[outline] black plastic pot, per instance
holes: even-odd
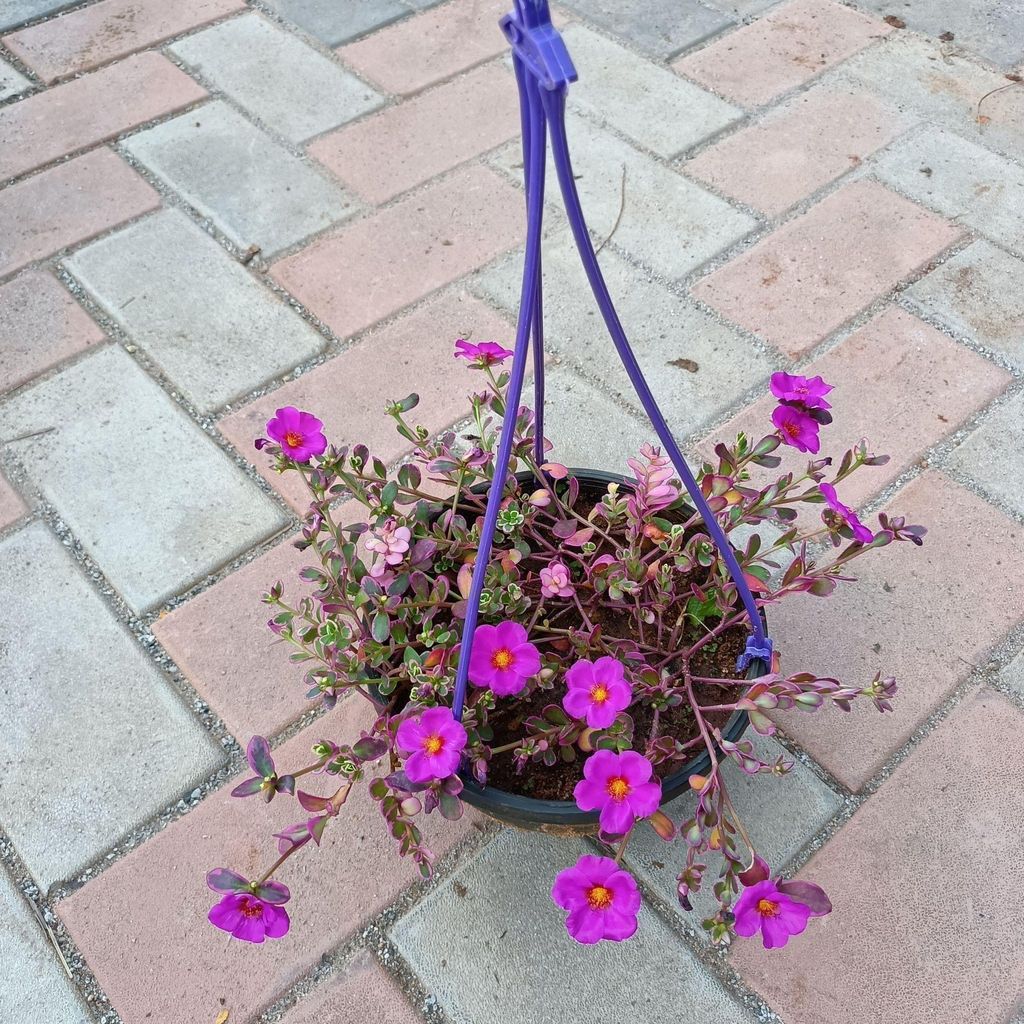
[[[598,825],[598,811],[581,811],[574,802],[537,799],[507,792],[491,786],[482,786],[473,779],[469,769],[460,772],[464,785],[461,798],[494,819],[521,829],[564,835],[596,834]],[[706,749],[662,780],[663,806],[689,789],[689,777],[694,774],[706,774],[711,768],[710,756]],[[570,469],[570,474],[578,479],[582,485],[593,484],[602,491],[612,482],[629,487],[629,481],[620,475],[596,470]],[[748,714],[739,710],[731,716],[722,732],[725,739],[734,742],[742,736],[748,725]],[[759,658],[750,664],[747,673],[747,679],[754,679],[766,673],[769,667]],[[519,483],[528,483],[535,478],[529,471],[516,474]],[[370,687],[371,695],[378,701],[381,696],[375,687]],[[480,493],[487,491],[487,485],[479,485],[473,489]]]

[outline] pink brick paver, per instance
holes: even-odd
[[[762,18],[725,36],[701,50],[674,63],[673,67],[679,72],[730,100],[747,107],[758,107],[821,73],[892,31],[885,23],[828,0],[794,0],[773,10]]]
[[[510,10],[507,0],[473,0],[472,4],[459,0],[449,0],[442,5],[383,29],[360,40],[342,47],[337,51],[346,64],[374,83],[392,93],[410,94],[504,52],[507,46],[497,21]]]
[[[28,510],[27,506],[20,495],[4,475],[0,472],[0,530],[5,529],[23,517]]]
[[[437,297],[416,310],[371,333],[342,354],[219,421],[221,432],[243,453],[298,512],[309,506],[309,492],[295,474],[275,474],[269,460],[253,450],[253,439],[265,433],[265,424],[279,406],[290,405],[313,411],[323,421],[328,438],[337,445],[363,443],[388,464],[412,451],[413,446],[396,432],[394,420],[384,413],[385,402],[416,392],[421,402],[409,417],[410,421],[424,425],[434,434],[470,414],[469,393],[480,388],[480,375],[453,358],[455,339],[464,337],[510,344],[515,326],[475,299],[457,290]],[[387,368],[386,384],[380,381],[382,366]]]
[[[51,273],[41,270],[30,270],[24,272],[0,288],[0,383],[0,393],[18,386],[45,370],[103,340],[103,332]]]
[[[148,0],[104,0],[93,5],[5,36],[3,42],[47,83],[77,73],[90,70],[115,59],[162,42],[184,32],[245,8],[243,0]]]
[[[474,164],[442,179],[378,212],[349,225],[273,265],[270,273],[340,337],[350,336],[462,276],[516,245],[524,234],[523,195],[494,172]]]
[[[105,149],[95,151],[49,169],[0,192],[0,278],[31,262],[50,255],[65,247],[86,241],[108,229],[159,207],[159,195],[114,152]]]
[[[344,127],[313,142],[308,151],[362,198],[377,205],[444,171],[518,136],[520,128],[515,83],[504,64],[490,64],[398,105]]]
[[[916,462],[929,447],[958,430],[971,417],[1004,391],[1012,379],[1010,374],[901,309],[892,306],[846,338],[841,344],[800,371],[807,376],[819,375],[836,387],[831,396],[833,423],[821,429],[821,456],[833,456],[836,467],[846,449],[866,437],[871,451],[892,456],[886,466],[862,468],[840,486],[842,500],[855,508],[881,491]],[[769,394],[716,430],[700,447],[707,458],[719,440],[732,441],[741,430],[756,439],[773,430],[770,418],[776,402]],[[803,471],[810,457],[785,446],[778,453],[784,461],[777,470],[755,470],[757,480],[766,482],[787,471]],[[820,505],[803,517],[805,522],[819,522]]]
[[[851,790],[859,790],[991,648],[1024,618],[1024,528],[937,471],[929,471],[894,496],[886,508],[928,528],[923,547],[904,544],[866,555],[852,569],[859,582],[839,587],[832,598],[795,597],[773,615],[772,629],[785,673],[808,670],[867,684],[879,668],[897,678],[899,689],[893,712],[883,715],[866,705],[849,713],[807,714],[790,713],[777,716],[781,727]]]
[[[285,1024],[384,1024],[419,1024],[421,1018],[410,1005],[394,980],[368,951],[360,951],[344,969],[332,975],[298,1003],[284,1018]]]
[[[811,923],[805,933],[783,950],[764,951],[755,940],[739,940],[730,959],[745,981],[765,998],[782,1019],[799,1024],[921,1024],[930,1020],[998,1024],[1015,1019],[1011,1013],[1024,988],[1024,934],[1019,921],[1024,889],[1020,867],[1024,853],[1024,766],[1019,755],[1023,712],[984,687],[955,709],[798,875],[825,887],[835,907],[831,916]]]
[[[904,117],[869,92],[848,94],[820,87],[801,94],[754,125],[749,126],[703,152],[683,166],[687,174],[748,205],[774,217],[843,174],[859,166],[864,159],[899,135],[908,123]]]
[[[304,667],[288,660],[294,648],[276,638],[266,626],[274,611],[261,602],[261,595],[280,579],[289,595],[309,589],[297,579],[302,566],[316,564],[316,557],[295,550],[291,537],[153,623],[152,631],[190,682],[244,746],[253,734],[272,736],[309,709],[304,698]]]
[[[696,297],[793,357],[802,354],[955,242],[963,230],[873,181],[863,180],[845,186],[699,282],[691,289]]]
[[[271,804],[229,797],[230,784],[59,904],[56,909],[125,1024],[143,1024],[212,1021],[222,1008],[231,1008],[230,1024],[244,1024],[314,966],[322,955],[351,936],[364,922],[382,910],[420,876],[412,863],[397,857],[376,805],[360,785],[347,802],[341,818],[328,829],[320,849],[302,849],[278,876],[292,891],[290,933],[269,948],[233,941],[206,923],[206,913],[217,897],[205,887],[205,872],[222,864],[253,878],[272,863],[277,847],[270,834],[304,817],[296,802],[279,796]],[[321,737],[353,737],[373,719],[367,700],[351,694],[329,718],[321,719],[274,752],[278,765],[297,767],[311,761],[310,746]],[[431,816],[430,847],[439,857],[469,832],[480,819],[471,810],[456,824]],[[318,776],[307,785],[310,792],[331,793],[325,780]]]
[[[206,91],[159,53],[147,52],[0,109],[0,180],[20,174],[82,149],[101,143],[146,122],[181,109],[204,98]]]

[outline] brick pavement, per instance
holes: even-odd
[[[241,869],[259,852],[252,817],[226,796],[253,730],[297,750],[362,712],[356,697],[310,725],[297,666],[268,644],[259,592],[304,564],[289,542],[303,496],[256,459],[251,439],[279,403],[318,409],[339,441],[367,440],[390,462],[409,452],[378,413],[384,401],[416,388],[430,430],[459,423],[467,375],[447,358],[455,335],[510,340],[516,309],[523,229],[515,92],[496,23],[508,0],[0,0],[0,590],[5,606],[0,685],[7,700],[0,788],[0,1018],[9,1023],[198,1024],[229,1010],[231,1022],[385,1022],[592,1021],[577,993],[596,990],[615,1019],[917,1024],[941,1017],[1007,1024],[1024,1000],[1019,827],[1024,815],[1018,748],[1024,710],[1024,435],[1020,432],[1024,359],[1024,88],[1003,77],[1024,67],[1024,29],[1014,0],[782,0],[567,0],[555,11],[582,74],[568,106],[580,190],[596,237],[614,234],[600,256],[639,357],[681,440],[696,454],[725,433],[765,425],[767,375],[781,368],[821,372],[835,383],[836,435],[864,436],[896,457],[846,496],[861,509],[905,509],[932,529],[924,548],[869,564],[847,598],[781,612],[774,626],[786,662],[858,675],[895,667],[903,688],[895,715],[829,721],[781,715],[782,743],[803,758],[775,792],[735,793],[774,858],[830,886],[836,914],[771,960],[754,942],[711,956],[675,906],[664,848],[637,840],[628,857],[651,897],[633,945],[581,951],[567,942],[542,880],[575,856],[573,844],[506,833],[472,815],[436,839],[443,870],[426,886],[396,860],[368,802],[353,802],[350,828],[285,879],[321,895],[297,903],[294,932],[273,950],[227,945],[205,926],[202,871],[232,844]],[[598,324],[560,219],[553,215],[546,236],[550,433],[565,461],[614,468],[649,432]],[[45,921],[71,972],[69,979],[38,921]]]

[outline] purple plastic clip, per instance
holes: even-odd
[[[649,388],[619,320],[599,266],[576,189],[565,126],[565,105],[569,84],[578,77],[562,37],[552,25],[547,0],[514,0],[516,9],[499,22],[510,44],[520,100],[527,214],[527,233],[520,305],[506,405],[509,410],[519,409],[528,357],[532,348],[534,374],[535,460],[543,465],[544,369],[541,237],[544,207],[546,156],[549,139],[565,210],[584,269],[609,334],[643,408],[728,569],[753,629],[737,667],[742,671],[755,659],[771,660],[773,645],[765,630],[758,606],[726,535],[712,513]],[[501,500],[509,474],[513,431],[501,432],[471,584],[453,699],[453,715],[461,720],[466,695],[471,648]]]
[[[743,672],[747,669],[752,661],[760,659],[764,661],[770,672],[774,648],[772,639],[766,635],[759,637],[752,635],[747,640],[744,651],[737,659],[737,671]]]

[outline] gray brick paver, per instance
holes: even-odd
[[[4,30],[17,27],[27,22],[59,11],[76,4],[79,0],[0,0],[0,30]]]
[[[5,635],[19,639],[0,643],[0,690],[6,711],[4,731],[0,734],[0,821],[30,871],[43,888],[74,875],[137,824],[175,800],[215,770],[224,758],[217,746],[190,717],[159,670],[107,608],[58,541],[42,523],[34,523],[0,543],[0,601],[5,610]]]
[[[5,100],[32,87],[32,82],[4,60],[0,59],[0,100]]]
[[[320,352],[324,339],[284,303],[267,290],[213,240],[178,211],[166,210],[83,248],[67,261],[67,266],[104,309],[159,365],[175,385],[203,412],[210,412]]]
[[[275,25],[253,12],[184,38],[171,46],[170,50],[257,118],[292,142],[301,142],[379,107],[384,99],[372,88],[286,30]]]
[[[592,1024],[593,1020],[636,1021],[645,1024],[677,1024],[681,1021],[709,1020],[719,1024],[748,1024],[750,1017],[649,908],[641,911],[637,933],[629,942],[579,946],[564,932],[565,913],[554,905],[548,894],[557,872],[574,864],[578,855],[591,852],[583,843],[506,831],[390,929],[392,938],[431,994],[435,995],[454,1024],[503,1024],[509,1020],[543,1024]]]
[[[410,15],[411,10],[398,0],[267,0],[268,5],[283,17],[330,46],[337,46]]]
[[[124,351],[109,346],[87,356],[39,384],[28,387],[0,407],[0,433],[6,437],[35,434],[7,445],[28,471],[33,483],[54,506],[86,550],[133,609],[147,612],[284,526],[286,517],[185,415]]]

